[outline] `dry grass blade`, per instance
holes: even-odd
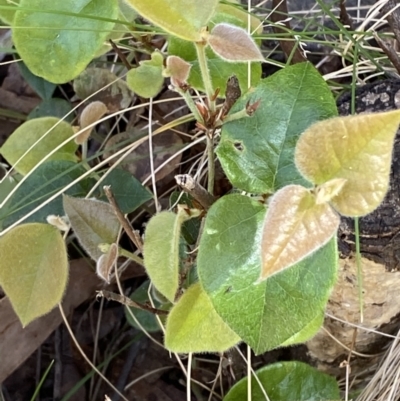
[[[390,348],[382,359],[381,365],[380,366],[368,384],[357,399],[357,401],[395,401],[400,399],[400,382],[399,378],[400,372],[400,339],[398,336],[393,342]],[[398,335],[400,334],[399,330]]]

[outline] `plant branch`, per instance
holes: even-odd
[[[394,34],[399,45],[400,45],[400,9],[396,8],[397,4],[398,3],[394,0],[389,0],[384,4],[382,8],[383,13],[385,14],[389,13],[386,18]]]
[[[197,182],[193,178],[193,177],[188,174],[184,174],[182,175],[176,175],[175,178],[177,183],[185,192],[189,194],[207,211],[216,200],[216,198]]]
[[[374,34],[374,37],[380,47],[388,57],[399,74],[400,74],[400,60],[396,51],[390,46],[382,40],[381,40],[377,34]]]
[[[288,10],[286,0],[273,0],[273,12],[271,16],[271,20],[276,24],[273,28],[275,33],[287,33],[287,30],[291,30],[289,21],[282,21],[288,17]],[[291,59],[292,64],[298,63],[306,61],[306,59],[301,52],[297,46],[293,41],[280,40],[279,42],[282,49],[287,59]],[[278,25],[282,25],[287,29],[284,29]]]
[[[136,230],[133,229],[131,225],[122,212],[119,207],[111,190],[110,186],[104,186],[103,189],[109,202],[113,209],[121,225],[124,229],[126,233],[137,248],[142,254],[143,248],[143,244],[139,234]]]
[[[157,309],[147,305],[140,303],[136,302],[125,296],[108,291],[104,290],[100,290],[102,291],[97,291],[97,296],[107,298],[105,299],[110,300],[118,302],[126,306],[133,307],[155,314],[162,315],[167,315],[168,311]]]
[[[209,129],[206,131],[207,145],[208,167],[208,183],[207,188],[208,192],[212,195],[214,194],[214,188],[215,172],[215,168],[214,141],[214,129]]]
[[[208,101],[208,106],[211,112],[215,112],[215,107],[214,90],[213,88],[209,70],[208,68],[206,55],[205,51],[206,47],[206,43],[200,42],[195,43],[199,65],[204,86]]]

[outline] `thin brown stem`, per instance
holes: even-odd
[[[156,314],[161,315],[167,315],[169,311],[157,309],[147,305],[136,302],[125,296],[108,291],[104,290],[100,290],[102,291],[97,291],[97,296],[107,298],[105,299],[110,300],[118,302],[126,306],[133,307]]]
[[[388,57],[399,74],[400,74],[400,60],[397,53],[394,49],[379,38],[377,34],[374,34],[375,39],[380,47]]]
[[[109,39],[109,41],[113,49],[121,60],[124,65],[128,70],[128,71],[133,68],[125,56],[121,51],[111,39]]]
[[[198,182],[193,179],[193,177],[188,174],[183,174],[181,175],[176,175],[175,179],[177,183],[184,191],[190,195],[207,211],[216,200],[216,198],[212,195],[202,186]]]
[[[273,28],[275,33],[287,33],[291,28],[289,21],[284,21],[288,16],[288,10],[286,0],[273,0],[273,12],[271,16],[272,23],[273,22],[280,25],[275,25]],[[280,45],[287,59],[291,58],[291,63],[294,64],[306,61],[306,59],[300,50],[294,42],[295,41],[280,40]],[[285,28],[280,27],[283,25]]]
[[[350,30],[354,31],[354,25],[352,19],[349,15],[346,8],[346,0],[340,0],[340,14],[339,19],[342,24],[348,26]]]
[[[134,230],[131,225],[122,212],[119,207],[111,190],[110,186],[104,186],[103,189],[109,202],[113,209],[121,225],[124,229],[126,233],[137,248],[142,254],[143,248],[143,244],[138,231]]]
[[[400,8],[396,8],[393,12],[392,10],[397,6],[397,2],[394,0],[390,0],[382,6],[382,10],[384,14],[389,13],[389,14],[386,18],[394,34],[399,45],[400,45]]]

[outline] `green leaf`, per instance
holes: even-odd
[[[239,63],[234,63],[223,60],[217,56],[209,46],[206,50],[208,65],[214,89],[215,88],[220,88],[219,96],[225,97],[226,82],[231,75],[236,75],[239,81],[241,88],[243,89],[248,87],[248,68],[247,64]],[[203,82],[198,61],[195,47],[193,43],[174,37],[170,37],[168,43],[168,54],[180,57],[188,62],[192,65],[188,81],[190,85],[199,90],[204,90]],[[209,24],[211,30],[217,23],[228,23],[245,29],[247,25],[247,19],[240,18],[229,13],[224,8],[224,12],[219,12],[213,16]],[[259,82],[261,75],[261,66],[259,62],[253,62],[251,65],[251,85],[255,85]],[[234,9],[229,6],[228,9]]]
[[[232,347],[240,341],[240,338],[224,323],[215,310],[210,300],[207,295],[201,287],[199,282],[191,286],[182,296],[178,302],[171,310],[168,316],[165,337],[165,345],[168,350],[172,352],[182,353],[197,352],[223,352]]]
[[[319,204],[316,196],[309,190],[299,185],[287,185],[274,194],[270,201],[264,224],[261,246],[262,258],[262,264],[260,280],[264,280],[297,263],[310,254],[327,243],[336,234],[340,221],[339,216],[327,202]]]
[[[84,167],[75,163],[67,161],[51,161],[42,164],[25,180],[14,194],[0,210],[0,221],[4,219],[3,228],[7,227],[15,222],[37,207],[57,192],[64,188],[73,181],[77,179],[87,171]],[[23,221],[26,222],[45,222],[48,215],[63,215],[62,199],[59,195],[58,197]],[[82,197],[86,195],[94,183],[92,179],[85,178],[68,189],[65,193],[74,196],[78,196]]]
[[[132,212],[148,201],[153,198],[153,195],[130,173],[122,169],[117,169],[112,170],[102,181],[102,187],[105,186],[110,185],[115,198],[119,207],[124,214],[127,214]],[[102,189],[102,195],[99,200],[108,201]]]
[[[54,117],[43,117],[32,120],[28,120],[14,131],[1,148],[0,152],[4,157],[15,169],[18,172],[25,175],[56,147],[66,140],[74,135],[71,125]],[[56,160],[60,160],[77,161],[75,154],[77,146],[72,139],[70,140],[45,161]],[[16,163],[35,142],[39,141],[17,164]]]
[[[204,0],[200,2],[196,1],[178,0],[153,0],[150,2],[147,0],[126,0],[136,11],[149,21],[165,30],[167,32],[183,39],[195,42],[201,40],[200,30],[207,25],[207,23],[213,14],[218,3],[218,0]]]
[[[11,3],[9,0],[0,0],[0,6],[4,7],[5,8],[0,8],[0,19],[6,23],[10,25],[12,24],[15,13],[18,7],[19,1],[20,0],[16,0]]]
[[[286,401],[290,400],[303,401],[340,400],[341,398],[337,382],[334,378],[311,367],[306,364],[299,362],[280,362],[263,367],[255,372],[267,394],[270,401]],[[223,401],[242,401],[246,399],[248,392],[248,379],[245,377],[235,384],[224,398]],[[266,398],[255,378],[251,377],[251,387],[252,401],[264,401]]]
[[[129,70],[126,77],[128,86],[133,92],[142,97],[147,98],[155,97],[161,90],[163,85],[164,79],[162,72],[163,59],[160,53],[155,52],[151,55],[152,59],[141,62],[139,67]]]
[[[36,119],[42,117],[56,117],[60,119],[63,119],[67,122],[71,123],[75,117],[74,112],[66,116],[72,109],[71,104],[67,100],[59,98],[51,98],[53,99],[44,100],[29,113],[28,119]]]
[[[146,270],[152,282],[158,291],[167,298],[170,302],[174,302],[176,293],[179,285],[179,248],[181,227],[184,221],[188,220],[193,217],[197,217],[198,214],[189,215],[186,210],[182,208],[178,208],[178,213],[166,212],[162,212],[152,217],[147,225],[143,250],[144,262]]]
[[[90,199],[76,198],[64,195],[63,198],[63,204],[64,210],[79,241],[82,246],[92,259],[97,260],[103,255],[98,246],[101,244],[111,244],[116,241],[120,227],[120,224],[113,209],[110,204],[96,200]]]
[[[199,248],[197,265],[200,281],[219,315],[244,341],[250,345],[256,354],[281,346],[296,343],[299,337],[302,341],[316,334],[315,319],[321,316],[336,278],[337,262],[336,243],[334,239],[310,256],[299,263],[259,284],[255,284],[259,276],[261,268],[261,241],[264,217],[266,211],[265,206],[244,195],[227,195],[217,201],[208,212]]]
[[[14,43],[18,52],[28,67],[34,74],[54,83],[64,83],[74,78],[81,73],[93,58],[114,26],[113,22],[105,21],[100,18],[116,19],[118,15],[118,0],[64,0],[50,3],[46,0],[21,0],[19,10],[15,13],[12,29]],[[77,15],[67,15],[73,12]],[[28,11],[34,9],[41,11]]]
[[[253,103],[261,101],[253,117],[233,121],[223,125],[220,142],[216,153],[228,178],[239,189],[254,193],[272,193],[286,185],[291,184],[309,185],[296,168],[294,162],[294,152],[297,141],[301,133],[315,121],[328,118],[337,114],[336,104],[329,88],[317,70],[310,63],[302,63],[290,66],[261,81],[254,90],[246,94],[239,99],[232,108],[230,114],[244,109],[247,102]]]
[[[137,324],[128,311],[129,308],[143,328],[148,332],[159,332],[161,329],[156,316],[154,313],[133,307],[125,307],[125,316],[129,324],[137,329],[141,330],[140,326]],[[148,293],[150,281],[147,280],[138,288],[131,294],[130,299],[139,303],[144,304],[149,304],[149,295]],[[153,298],[154,305],[157,309],[164,308],[165,304],[161,304],[158,300]],[[164,316],[160,315],[161,320],[163,321]]]
[[[317,123],[308,128],[301,136],[296,147],[295,159],[297,167],[306,178],[315,184],[322,184],[333,179],[345,179],[346,181],[340,192],[331,201],[338,212],[344,215],[353,217],[366,215],[378,207],[384,198],[388,189],[394,139],[400,122],[400,110],[381,113],[356,115],[354,116],[338,117]]]
[[[33,223],[16,227],[0,238],[0,284],[9,298],[11,303],[23,326],[25,326],[33,320],[51,311],[61,300],[66,287],[68,274],[68,264],[66,246],[61,234],[55,227],[45,224]]]
[[[43,79],[44,78],[39,77],[32,73],[21,60],[17,65],[22,76],[32,89],[44,100],[50,100],[56,88],[56,85]]]

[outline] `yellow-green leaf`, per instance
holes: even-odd
[[[338,117],[316,123],[311,126],[302,134],[297,143],[295,154],[295,161],[298,168],[305,178],[318,185],[336,178],[346,179],[346,182],[337,196],[332,199],[332,205],[342,214],[348,216],[362,216],[371,212],[381,203],[388,189],[391,160],[394,138],[400,122],[400,110],[382,113],[366,114],[343,117]]]
[[[115,25],[114,21],[118,16],[118,0],[66,0],[58,1],[38,0],[20,0],[20,5],[12,22],[12,38],[18,53],[32,73],[53,83],[65,83],[79,75],[92,60],[100,49]]]
[[[198,282],[189,288],[180,299],[178,303],[172,308],[167,320],[165,339],[165,345],[167,349],[173,352],[183,353],[196,352],[223,352],[232,347],[240,341],[240,337],[227,326],[215,310],[209,298]]]
[[[315,195],[310,190],[298,185],[290,185],[282,188],[272,197],[265,220],[263,229],[261,250],[262,254],[262,264],[260,280],[264,280],[297,263],[328,242],[336,232],[340,221],[339,217],[328,203],[317,204]]]
[[[25,326],[33,320],[51,311],[61,300],[66,287],[68,274],[68,263],[65,243],[59,230],[49,224],[31,223],[16,227],[0,238],[0,284],[8,297],[23,326]]]
[[[0,152],[4,157],[15,169],[18,172],[25,175],[56,147],[69,138],[72,139],[64,145],[46,160],[61,160],[76,161],[75,152],[78,146],[71,137],[75,134],[72,128],[68,123],[54,117],[44,117],[30,120],[24,123],[14,131],[1,148]],[[21,160],[18,164],[15,164],[33,144],[38,142]]]
[[[189,214],[185,209],[178,209],[178,213],[166,212],[162,212],[152,217],[149,222],[146,229],[143,251],[144,263],[147,272],[152,282],[158,291],[167,298],[170,302],[174,302],[176,293],[179,285],[179,247],[181,227],[183,223],[193,217],[198,217],[197,213]]]
[[[185,0],[126,0],[136,11],[149,21],[165,30],[167,32],[183,39],[190,41],[200,41],[201,37],[200,33],[202,28],[206,26],[208,21],[214,13],[218,0],[189,1]]]

